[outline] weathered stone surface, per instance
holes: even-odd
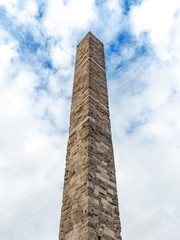
[[[63,202],[61,213],[59,240],[117,240],[121,240],[120,232],[121,228],[120,224],[116,184],[114,160],[110,125],[108,99],[103,45],[90,31],[77,46],[76,63],[75,67],[73,91],[70,121],[68,147],[67,145],[66,165],[64,181]]]

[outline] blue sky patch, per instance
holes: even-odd
[[[141,45],[139,45],[139,43],[135,37],[130,32],[124,31],[125,32],[121,32],[114,42],[112,42],[106,52],[107,58],[107,63],[112,55],[112,53],[117,57],[118,61],[113,63],[115,65],[113,66],[115,71],[120,70],[124,70],[129,67],[129,64],[131,64],[135,62],[138,58],[143,57],[148,55],[149,53],[148,45],[145,43],[144,43]],[[131,50],[129,54],[127,50]],[[130,54],[129,56],[127,55]]]
[[[47,6],[43,3],[39,5],[38,13],[36,17],[38,20],[41,20],[43,17],[45,13],[45,8]]]
[[[53,67],[51,61],[47,60],[44,62],[44,67],[50,69],[54,68]]]
[[[98,6],[100,6],[105,3],[105,0],[95,0],[95,4]]]
[[[19,45],[21,50],[27,52],[36,53],[37,51],[40,47],[41,46],[40,43],[36,42],[34,39],[34,38],[30,32],[25,32],[20,36],[19,41]]]
[[[124,15],[128,15],[129,11],[130,13],[131,6],[136,5],[142,1],[139,0],[124,0],[124,1],[122,5],[123,9],[123,13]]]
[[[128,45],[134,45],[135,47],[136,43],[136,40],[133,35],[132,36],[129,32],[125,31],[123,32],[121,32],[115,40],[115,41],[110,44],[108,49],[107,50],[107,54],[110,55],[111,55],[112,52],[119,53],[121,48]]]
[[[136,42],[134,37],[129,32],[125,31],[121,33],[120,33],[118,37],[118,45],[119,43],[122,47],[122,45],[132,44]]]
[[[33,53],[33,54],[37,52],[37,50],[41,47],[40,43],[36,42],[32,34],[28,29],[27,31],[27,27],[20,25],[17,28],[15,17],[11,16],[9,16],[4,8],[0,7],[0,16],[1,24],[11,35],[15,40],[18,40],[19,46],[19,47],[18,51],[22,53],[26,52]]]
[[[138,128],[147,123],[147,119],[145,115],[144,115],[140,118],[142,119],[134,119],[130,122],[129,126],[126,130],[126,134],[130,135],[128,134],[133,134]]]
[[[0,18],[1,26],[3,26],[5,30],[6,29],[8,32],[11,28],[12,30],[13,23],[12,25],[12,21],[10,21],[10,15],[9,17],[5,9],[5,8],[0,6]],[[13,18],[12,16],[11,18]]]

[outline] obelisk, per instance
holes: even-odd
[[[115,170],[111,132],[109,113],[108,99],[106,77],[104,53],[104,46],[90,31],[77,46],[76,60],[74,78],[72,101],[70,117],[69,138],[67,147],[66,164],[63,194],[60,225],[59,240],[121,240],[121,230],[119,214]]]

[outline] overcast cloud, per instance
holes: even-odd
[[[85,0],[0,0],[0,143],[0,240],[47,240],[58,239],[59,224],[68,132],[76,46],[88,31],[92,31],[105,45],[106,66],[109,95],[112,131],[117,175],[118,191],[123,240],[179,240],[180,230],[180,106],[180,0],[109,0],[105,1]]]

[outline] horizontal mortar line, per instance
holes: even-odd
[[[90,57],[87,58],[87,59],[78,66],[75,68],[75,73],[79,68],[80,67],[86,63],[89,59],[91,60],[105,72],[106,72],[105,69],[104,69],[96,62]]]
[[[100,104],[98,105],[100,105],[107,111],[108,111],[110,110],[106,107],[96,99],[92,96],[90,94],[86,96],[83,100],[83,102],[82,100],[79,104],[79,106],[89,97],[90,97],[98,103]],[[89,89],[91,88],[86,89],[91,91],[93,91]]]
[[[94,156],[90,156],[92,157],[90,158],[94,160],[95,158],[95,160],[100,162],[103,166],[107,167],[107,163],[105,161],[101,160],[93,155]]]
[[[90,57],[89,57],[92,61],[104,71],[106,70],[104,69],[96,62]]]
[[[105,110],[109,111],[110,110],[106,107],[96,99],[92,96],[90,95],[89,95],[90,97],[102,106]]]
[[[89,59],[90,57],[87,58],[87,59],[78,66],[75,68],[75,74],[76,72],[79,68],[80,67],[86,63]]]
[[[91,121],[92,117],[93,116],[88,116],[74,128],[72,132],[69,133],[69,136],[73,134],[77,129],[83,125],[83,123],[85,123],[89,118]]]
[[[87,116],[84,120],[77,125],[73,130],[69,131],[69,136],[73,134],[76,130],[82,126],[84,122],[85,123],[89,118],[90,120],[93,119],[93,120],[95,119],[91,117],[93,116]],[[108,128],[108,132],[107,129],[105,130],[109,133],[111,133],[111,132]],[[70,125],[70,127],[71,127],[71,126]]]
[[[92,161],[94,159],[99,162],[103,164],[103,166],[107,167],[108,169],[107,165],[107,161],[106,163],[105,161],[100,159],[94,155],[90,157]],[[113,170],[111,167],[111,170],[114,174],[116,172],[114,168]],[[114,161],[114,156],[112,156],[112,161]],[[111,146],[112,152],[113,150],[113,146]]]
[[[78,128],[90,118],[90,116],[88,116],[74,128],[72,132],[69,133],[69,136],[75,132]]]

